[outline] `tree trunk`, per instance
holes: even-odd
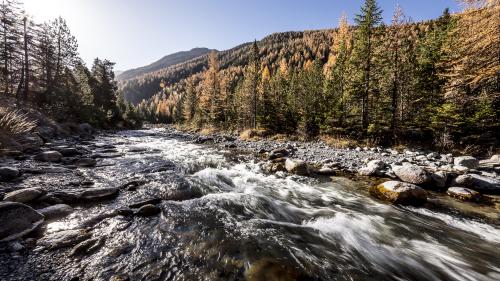
[[[23,20],[24,26],[24,77],[25,81],[24,82],[23,101],[26,103],[28,99],[29,89],[29,57],[28,53],[27,30],[27,20],[26,16]]]

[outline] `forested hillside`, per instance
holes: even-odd
[[[117,80],[124,80],[131,79],[136,77],[163,69],[176,64],[182,63],[197,57],[207,54],[213,50],[206,48],[195,48],[188,51],[179,52],[172,54],[168,55],[155,62],[143,67],[138,68],[125,71],[121,73],[117,76]]]
[[[48,22],[40,23],[34,22],[32,18],[23,11],[22,4],[14,0],[1,0],[0,6],[0,98],[11,100],[14,97],[17,103],[10,106],[10,110],[24,110],[32,106],[42,109],[53,118],[60,121],[87,122],[97,126],[111,127],[123,120],[125,115],[132,117],[131,107],[118,97],[113,68],[115,64],[108,60],[96,58],[90,70],[79,57],[77,40],[72,34],[63,18],[58,18]],[[0,112],[1,116],[16,116],[5,112]],[[9,133],[3,131],[0,125],[0,133]]]
[[[340,18],[338,29],[313,31],[277,33],[252,44],[245,44],[224,52],[212,53],[127,82],[122,86],[126,96],[145,98],[137,107],[143,117],[152,122],[174,122],[197,128],[208,127],[236,130],[256,128],[272,133],[299,133],[309,137],[321,134],[359,138],[380,143],[396,143],[403,140],[425,141],[444,149],[457,145],[489,143],[497,146],[499,127],[500,47],[499,0],[463,1],[464,9],[462,13],[451,15],[447,10],[436,20],[413,23],[400,7],[396,7],[392,21],[388,24],[382,23],[381,11],[375,0],[366,0],[359,13],[354,16],[355,26],[348,25],[347,16]]]

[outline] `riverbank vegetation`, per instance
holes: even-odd
[[[213,52],[209,55],[122,83],[121,87],[126,94],[141,93],[145,99],[136,107],[144,119],[153,123],[176,123],[189,128],[212,128],[220,130],[241,131],[246,129],[263,130],[272,134],[299,134],[305,137],[328,136],[341,139],[361,139],[374,144],[422,143],[444,150],[458,147],[498,147],[500,86],[499,36],[500,28],[499,20],[500,6],[498,0],[483,0],[463,1],[463,13],[451,14],[446,10],[438,19],[422,22],[413,22],[400,7],[396,8],[390,24],[383,24],[380,10],[375,0],[366,0],[359,13],[354,16],[354,25],[350,25],[347,16],[342,16],[337,29],[330,30],[278,33],[269,36],[258,42],[242,45],[224,52]],[[149,99],[150,92],[157,92]]]

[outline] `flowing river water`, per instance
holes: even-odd
[[[45,235],[63,230],[78,228],[88,219],[139,201],[153,198],[168,199],[158,203],[162,213],[151,217],[128,216],[115,216],[104,219],[91,227],[92,236],[106,242],[96,251],[84,257],[70,257],[67,249],[46,250],[38,246],[28,254],[20,258],[12,272],[21,280],[500,280],[500,228],[498,224],[468,218],[449,212],[389,205],[369,197],[367,184],[338,177],[331,180],[264,174],[250,155],[235,155],[214,147],[194,144],[178,138],[173,138],[160,129],[125,131],[98,137],[94,145],[103,147],[112,145],[119,151],[127,152],[121,157],[106,159],[98,167],[81,171],[86,178],[92,179],[97,187],[118,186],[133,180],[145,183],[132,190],[121,190],[117,197],[108,201],[76,207],[76,211],[68,217],[51,222],[46,226]]]

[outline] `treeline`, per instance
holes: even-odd
[[[464,0],[464,12],[451,16],[447,9],[439,19],[415,24],[405,15],[400,7],[396,8],[390,25],[382,24],[381,11],[375,0],[366,0],[360,12],[354,17],[355,25],[350,26],[345,15],[340,19],[339,27],[332,31],[275,34],[261,41],[219,54],[212,52],[208,58],[206,70],[175,83],[173,73],[181,74],[171,69],[164,70],[164,76],[157,74],[148,78],[157,82],[160,92],[150,99],[142,101],[137,107],[142,116],[152,122],[174,122],[198,128],[211,127],[228,130],[240,130],[250,128],[264,129],[272,133],[292,134],[298,132],[310,137],[322,134],[349,136],[387,143],[411,140],[429,142],[444,149],[457,144],[484,143],[497,145],[499,131],[500,47],[499,0]],[[186,64],[191,71],[200,66],[194,60]]]
[[[107,60],[95,59],[90,70],[78,56],[76,38],[72,35],[64,19],[58,18],[52,21],[41,23],[34,22],[31,17],[24,12],[21,3],[14,0],[0,0],[0,93],[5,97],[15,97],[19,107],[29,103],[44,109],[58,120],[81,122],[86,122],[99,126],[112,126],[126,117],[135,117],[133,108],[117,95],[117,84],[114,79],[113,63]],[[134,125],[137,118],[129,118]]]

